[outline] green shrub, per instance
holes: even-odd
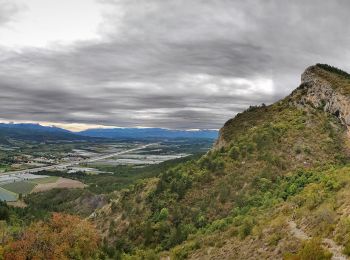
[[[176,260],[178,260],[187,259],[190,252],[192,251],[200,248],[200,244],[196,241],[192,241],[194,242],[187,243],[183,246],[174,248],[171,252],[171,259]]]
[[[318,238],[314,238],[304,242],[304,244],[303,245],[296,254],[288,254],[283,258],[286,260],[330,260],[332,257],[332,253],[322,247],[321,241],[322,240]]]
[[[240,154],[239,149],[237,146],[233,146],[230,150],[229,152],[229,156],[233,159],[236,160],[238,159]]]
[[[337,231],[336,240],[344,245],[344,249],[343,253],[349,256],[350,256],[350,218],[348,217],[344,218],[342,218],[339,223]]]
[[[169,212],[167,208],[162,208],[159,214],[159,218],[157,218],[161,221],[166,220],[168,218],[169,214]]]
[[[239,235],[241,239],[243,239],[251,234],[252,230],[254,226],[253,220],[249,218],[245,218],[242,225],[240,226],[239,231]]]
[[[316,66],[330,72],[335,73],[344,77],[350,79],[350,74],[349,74],[346,72],[340,69],[333,66],[327,64],[323,64],[317,63]]]

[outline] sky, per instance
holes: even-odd
[[[350,28],[350,2],[346,0],[323,1],[315,0],[245,0],[59,0],[0,0],[0,122],[37,122],[49,125],[56,125],[76,131],[92,127],[161,127],[175,129],[218,129],[228,120],[251,105],[269,104],[287,95],[300,84],[300,74],[309,66],[318,63],[327,63],[350,72]]]

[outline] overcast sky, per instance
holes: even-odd
[[[275,102],[299,85],[301,72],[308,66],[317,63],[327,63],[350,71],[350,14],[350,1],[284,0],[115,0],[0,0],[0,120],[20,122],[29,121],[53,124],[76,130],[83,128],[100,126],[137,127],[161,127],[183,129],[218,129],[227,120],[250,105]]]

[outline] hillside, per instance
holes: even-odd
[[[349,135],[350,79],[349,74],[327,65],[318,64],[309,68],[303,73],[301,85],[292,94],[270,106],[252,107],[228,121],[220,131],[219,139],[213,149],[200,159],[181,164],[155,178],[140,182],[129,189],[110,194],[111,202],[90,216],[104,235],[104,249],[111,258],[128,257],[132,259],[168,257],[172,259],[307,259],[311,255],[317,259],[330,259],[331,255],[338,256],[350,255],[350,194]]]

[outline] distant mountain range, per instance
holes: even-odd
[[[17,124],[13,123],[0,123],[0,129],[10,129],[18,131],[21,130],[27,130],[41,132],[45,132],[58,133],[56,132],[65,133],[71,133],[70,131],[60,128],[53,126],[43,126],[39,124],[27,123],[21,123]]]
[[[93,137],[97,137],[117,139],[127,139],[131,138],[133,139],[156,138],[170,138],[168,139],[177,138],[201,138],[216,139],[218,136],[218,131],[214,130],[173,130],[161,128],[113,128],[109,129],[91,129],[80,132],[78,134],[85,136]]]
[[[212,130],[197,130],[193,131],[179,130],[171,130],[159,128],[122,128],[100,129],[91,129],[76,133],[60,128],[53,126],[43,126],[39,124],[23,123],[19,124],[11,123],[8,124],[4,123],[0,123],[0,143],[5,144],[9,144],[11,139],[15,139],[29,141],[37,141],[41,142],[50,141],[79,141],[97,139],[161,139],[168,138],[166,139],[183,138],[204,138],[215,139],[218,135],[218,131]]]
[[[88,137],[82,136],[60,128],[54,127],[48,127],[37,124],[15,124],[9,123],[11,124],[0,123],[0,143],[5,144],[9,144],[11,139],[30,141],[44,142],[49,141],[71,141],[86,140],[90,138]]]

